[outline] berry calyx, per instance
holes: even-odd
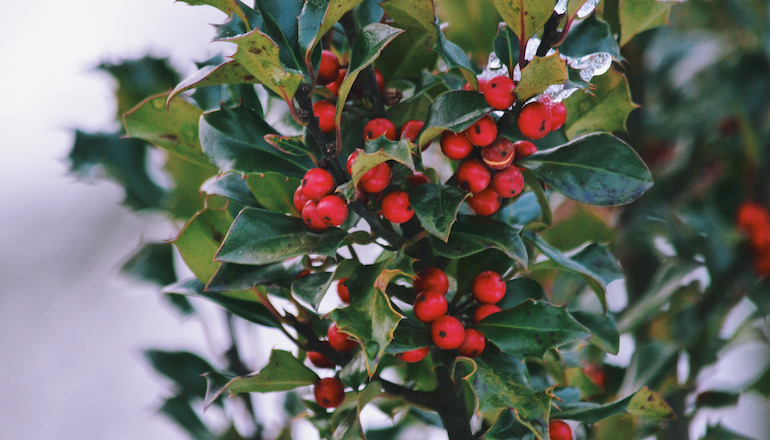
[[[308,351],[307,356],[310,361],[315,367],[320,368],[334,368],[335,364],[325,356],[319,352],[312,351]],[[328,341],[320,341],[325,345],[329,346]]]
[[[510,198],[520,194],[524,187],[525,182],[521,171],[515,166],[508,166],[508,167],[496,174],[492,179],[492,185],[495,191],[503,198]]]
[[[566,121],[567,117],[567,110],[565,104],[562,102],[554,102],[549,108],[551,112],[552,117],[551,124],[551,131],[554,131],[560,129]]]
[[[463,342],[458,349],[459,353],[464,356],[471,358],[477,357],[484,351],[485,345],[485,338],[482,333],[474,329],[465,329],[465,336]]]
[[[485,189],[489,186],[492,177],[490,171],[484,163],[476,159],[472,159],[464,162],[459,166],[456,172],[456,177],[460,187],[473,193],[479,192]]]
[[[335,120],[336,106],[332,102],[324,100],[313,103],[313,113],[318,119],[319,127],[323,133],[329,133],[335,131]]]
[[[484,271],[476,276],[473,281],[471,286],[471,290],[475,299],[479,302],[485,304],[494,304],[500,301],[505,296],[506,290],[506,285],[499,274],[493,271]]]
[[[513,81],[506,76],[497,76],[488,82],[484,89],[484,98],[490,106],[498,110],[505,110],[512,106],[515,101],[515,94],[514,96],[515,85]]]
[[[375,118],[368,122],[364,128],[364,140],[375,139],[385,135],[386,138],[390,140],[396,140],[396,127],[390,120],[383,118]]]
[[[424,347],[418,349],[412,350],[405,352],[396,354],[396,357],[407,363],[415,363],[420,361],[428,355],[429,351],[429,347]]]
[[[327,334],[328,340],[332,348],[338,351],[348,351],[354,349],[358,344],[354,340],[350,339],[348,334],[343,332],[339,331],[336,324],[332,324],[329,328]]]
[[[308,202],[310,199],[305,196],[301,185],[297,187],[294,193],[293,200],[294,207],[300,212],[301,212],[306,202]]]
[[[488,187],[484,190],[474,194],[469,198],[467,200],[468,205],[477,215],[488,216],[494,214],[499,209],[502,202],[502,198],[492,187]]]
[[[338,77],[340,72],[339,66],[339,60],[335,54],[327,50],[322,50],[321,59],[316,80],[317,85],[326,85],[335,81]]]
[[[384,196],[381,203],[381,208],[383,216],[391,222],[400,224],[409,221],[414,216],[414,212],[410,203],[408,193],[401,191],[393,191]]]
[[[490,315],[502,311],[497,305],[491,304],[483,304],[475,309],[473,315],[473,323],[477,323],[485,318]]]
[[[314,168],[307,171],[303,177],[301,186],[303,193],[307,198],[316,202],[333,191],[335,187],[334,177],[326,170],[319,168]]]
[[[438,291],[428,290],[418,295],[414,302],[414,306],[413,310],[416,318],[420,321],[427,324],[433,322],[438,318],[445,315],[448,309],[448,303],[445,295]]]
[[[348,206],[344,199],[335,195],[326,195],[317,204],[316,210],[319,217],[326,225],[333,226],[339,226],[343,224],[348,216]]]
[[[447,130],[442,133],[440,140],[441,151],[449,158],[455,160],[461,160],[468,156],[473,150],[474,146],[466,134],[463,132],[457,134]]]
[[[445,295],[448,291],[449,286],[449,282],[445,272],[440,269],[433,267],[428,267],[418,271],[413,281],[413,288],[417,293],[421,293],[425,291],[432,290],[437,291]]]
[[[451,316],[446,315],[436,319],[431,325],[431,336],[434,344],[440,348],[447,350],[455,349],[461,346],[465,337],[465,330],[459,320]]]
[[[338,96],[340,87],[346,75],[347,69],[339,69],[337,78],[326,86],[334,96]]]
[[[522,140],[512,143],[515,151],[515,158],[518,160],[528,156],[538,151],[538,150],[534,143],[526,140]]]
[[[345,397],[344,386],[340,380],[335,377],[330,378],[324,378],[315,384],[313,391],[316,402],[324,408],[335,408],[343,402]]]
[[[490,145],[482,149],[482,159],[489,168],[497,170],[503,169],[509,166],[512,162],[515,156],[515,148],[509,139],[499,137]]]
[[[399,136],[400,139],[406,138],[413,143],[417,140],[417,137],[424,126],[424,122],[419,120],[410,120],[404,123],[400,129]]]
[[[566,423],[557,419],[556,421],[551,421],[548,428],[550,440],[571,440],[573,439],[571,427]]]
[[[520,113],[517,121],[518,127],[521,133],[528,138],[534,140],[541,139],[551,131],[552,121],[552,116],[548,107],[540,102],[531,102],[523,107]]]
[[[490,145],[497,137],[498,129],[497,131],[497,126],[493,118],[489,115],[485,115],[465,131],[465,132],[473,144],[479,147],[484,147]]]
[[[339,280],[337,287],[337,292],[339,297],[341,301],[347,304],[350,304],[350,296],[348,287],[346,283],[348,279],[347,277]]]
[[[369,193],[378,193],[385,189],[390,184],[392,173],[390,166],[384,162],[371,169],[375,172],[372,176],[366,179],[362,178],[359,182],[359,187],[363,190]],[[368,176],[367,172],[364,176]]]
[[[329,228],[329,225],[324,222],[320,217],[317,212],[317,202],[310,200],[306,202],[306,203],[301,212],[303,221],[309,229],[316,232],[320,232],[325,230]]]

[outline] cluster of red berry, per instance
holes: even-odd
[[[770,211],[764,207],[754,202],[745,202],[740,207],[737,214],[736,222],[739,229],[748,235],[750,245],[754,258],[754,267],[758,277],[770,275]]]
[[[347,202],[339,196],[332,194],[336,186],[333,176],[326,170],[319,168],[313,168],[306,172],[299,187],[295,191],[293,201],[295,208],[300,212],[305,223],[310,230],[317,231],[322,231],[332,226],[339,226],[347,219],[348,213]]]

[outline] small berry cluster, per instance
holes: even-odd
[[[345,199],[333,194],[335,187],[334,177],[327,171],[320,168],[314,168],[307,171],[303,177],[301,185],[295,191],[293,201],[295,208],[300,212],[305,223],[310,230],[319,232],[334,226],[340,226],[348,217],[348,207]]]
[[[764,207],[754,202],[745,202],[739,208],[736,221],[738,229],[742,231],[748,236],[750,247],[754,256],[754,267],[758,277],[770,275],[770,211]]]

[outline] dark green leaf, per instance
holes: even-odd
[[[696,397],[696,406],[698,409],[703,408],[723,408],[737,405],[741,394],[724,391],[702,391]]]
[[[452,226],[456,220],[457,212],[461,204],[467,195],[457,187],[427,183],[414,188],[410,193],[410,202],[418,219],[427,232],[446,242],[449,236]]]
[[[366,405],[382,394],[381,385],[375,381],[369,383],[362,391],[355,396],[355,406],[351,407],[345,404],[336,411],[332,420],[333,432],[332,440],[366,440],[363,431],[359,417],[361,412]]]
[[[419,144],[423,147],[445,130],[450,130],[457,133],[466,129],[491,110],[482,94],[476,92],[459,90],[446,92],[437,97],[428,110],[428,115],[425,120],[425,126],[419,138]]]
[[[506,26],[502,26],[498,31],[498,33],[494,40],[494,49],[495,53],[502,63],[507,66],[509,72],[513,71],[519,60],[519,40],[516,34]]]
[[[294,295],[311,306],[316,312],[319,305],[325,295],[331,286],[332,282],[350,276],[353,272],[355,267],[352,263],[352,260],[343,260],[337,267],[334,272],[324,272],[312,273],[297,279],[291,285],[291,290]],[[351,297],[355,297],[357,292],[351,292]]]
[[[271,211],[299,216],[299,212],[296,209],[293,202],[293,196],[295,191],[301,182],[299,178],[295,177],[286,177],[280,174],[271,172],[252,174],[246,174],[246,182],[253,195],[261,206]]]
[[[281,152],[287,154],[295,156],[305,156],[309,154],[306,146],[302,139],[302,136],[282,136],[273,134],[269,134],[264,136],[265,141]]]
[[[502,251],[510,258],[515,260],[525,268],[528,262],[526,249],[519,235],[519,231],[511,226],[486,217],[460,215],[450,234],[447,242],[445,243],[431,236],[431,244],[437,254],[449,258],[459,258],[474,254],[486,249],[498,249]]]
[[[303,0],[281,0],[280,2],[263,0],[256,0],[255,5],[261,12],[264,22],[263,31],[279,46],[279,57],[283,65],[290,69],[303,70],[305,66],[298,44],[298,17],[303,8]]]
[[[493,2],[508,27],[517,35],[522,36],[524,40],[527,40],[543,27],[550,17],[554,8],[554,2],[538,0],[493,0]]]
[[[569,31],[567,36],[563,43],[559,46],[559,50],[562,55],[574,58],[578,58],[595,53],[604,52],[608,53],[615,59],[621,59],[620,50],[617,42],[612,36],[609,25],[605,22],[596,17],[596,14],[592,14],[579,23],[573,25]]]
[[[178,389],[178,394],[190,397],[198,397],[202,399],[205,397],[206,386],[206,382],[202,375],[214,371],[214,369],[207,361],[192,353],[183,351],[178,351],[174,352],[158,350],[145,350],[143,354],[147,362],[152,366],[155,371],[171,380]]]
[[[97,69],[105,71],[114,77],[118,84],[118,88],[116,92],[117,104],[117,114],[118,118],[149,96],[166,92],[173,87],[179,80],[179,75],[171,66],[166,58],[156,58],[148,56],[139,59],[123,60],[116,64],[106,63],[101,64]]]
[[[444,34],[440,27],[440,24],[437,19],[435,23],[436,35],[436,42],[433,51],[439,54],[444,61],[448,70],[455,69],[459,69],[465,80],[475,88],[477,88],[478,81],[472,64],[466,53],[456,44],[446,39]]]
[[[403,138],[399,141],[392,141],[381,135],[380,137],[372,140],[368,140],[365,145],[365,152],[358,154],[355,161],[352,166],[352,180],[356,185],[362,176],[368,171],[381,163],[391,160],[401,163],[413,171],[415,167],[412,157],[412,151],[419,148],[407,139]]]
[[[626,0],[620,2],[619,10],[620,26],[620,46],[622,47],[636,35],[647,30],[667,24],[670,10],[677,2],[669,1],[645,0]]]
[[[255,265],[279,262],[297,256],[311,254],[334,256],[340,244],[348,234],[336,227],[320,233],[310,231],[301,219],[291,217],[257,208],[247,208],[240,213],[233,223],[216,255],[216,261]]]
[[[623,141],[607,133],[599,133],[580,138],[562,146],[536,152],[517,163],[532,171],[549,185],[569,198],[588,204],[602,206],[615,206],[629,203],[637,199],[653,185],[651,173],[644,163],[633,149]]]
[[[474,278],[482,271],[491,270],[503,275],[507,271],[513,266],[513,261],[507,257],[503,252],[496,249],[490,249],[458,260],[457,269],[457,292],[461,294],[467,293]]]
[[[611,354],[616,355],[619,350],[619,332],[616,323],[610,315],[604,316],[579,311],[575,311],[570,313],[577,321],[592,333],[592,337],[587,340],[596,345],[604,351]]]
[[[238,16],[245,21],[246,19],[236,1],[237,0],[179,0],[190,5],[209,5],[214,7],[229,15],[233,14]]]
[[[352,360],[345,365],[340,371],[340,379],[346,387],[350,387],[356,390],[359,389],[362,384],[366,383],[368,378],[366,356],[363,350],[357,350],[353,355]]]
[[[279,152],[264,140],[264,135],[276,133],[257,113],[242,106],[231,109],[224,109],[204,114],[200,122],[200,134],[203,150],[211,160],[222,171],[235,171],[243,173],[254,173],[273,172],[300,178],[314,165],[309,158],[289,155]]]
[[[554,307],[542,301],[528,300],[519,306],[490,315],[477,324],[477,329],[483,333],[486,337],[503,351],[519,358],[530,356],[542,358],[548,349],[555,348],[580,339],[585,339],[591,336],[563,307]]]
[[[225,210],[214,210],[206,209],[196,214],[183,228],[172,242],[178,249],[185,262],[192,272],[201,282],[206,283],[212,278],[219,268],[219,264],[212,259],[216,253],[233,221],[229,213]]]
[[[177,84],[167,98],[168,106],[176,96],[185,91],[192,89],[199,89],[205,87],[232,84],[253,84],[258,83],[258,79],[235,60],[231,60],[216,66],[205,66]]]
[[[479,410],[482,414],[513,407],[519,411],[519,415],[525,419],[532,419],[542,416],[548,408],[550,399],[545,393],[535,391],[528,384],[526,367],[521,360],[507,354],[502,353],[498,355],[483,355],[475,359],[477,370],[472,379],[474,383],[479,402]]]
[[[541,209],[536,194],[531,191],[527,191],[515,200],[515,202],[498,210],[492,217],[518,229],[522,229],[531,223],[537,221],[541,218]]]
[[[538,210],[542,222],[547,226],[551,226],[553,222],[553,214],[550,205],[549,197],[537,176],[529,170],[522,168],[522,173],[525,183],[529,188],[531,192],[535,197],[539,209]]]
[[[208,180],[199,189],[207,194],[219,195],[233,200],[248,207],[259,207],[258,203],[249,189],[245,179],[239,174],[231,172],[213,177]]]
[[[261,14],[258,9],[256,10],[245,4],[239,0],[234,0],[243,13],[239,18],[239,14],[231,14],[228,20],[221,24],[213,24],[216,31],[215,39],[220,39],[229,38],[244,34],[253,29],[260,29],[264,27],[264,21]],[[240,17],[245,17],[245,21]]]
[[[558,52],[546,57],[536,57],[521,70],[521,79],[515,90],[518,102],[525,102],[532,97],[540,94],[548,88],[548,86],[556,84],[563,84],[567,79],[567,65],[565,60],[561,58]]]
[[[402,319],[399,323],[395,331],[393,341],[387,346],[386,353],[395,354],[417,349],[432,346],[429,327],[408,319]]]
[[[144,245],[125,262],[121,268],[121,274],[125,276],[144,281],[148,281],[160,286],[168,285],[176,280],[173,262],[173,251],[171,243],[148,243]]]
[[[277,327],[281,324],[269,313],[265,307],[258,303],[234,298],[219,293],[204,291],[205,285],[195,278],[190,278],[178,282],[162,289],[161,293],[172,294],[177,294],[200,297],[207,299],[221,306],[233,314],[256,324],[272,327]]]
[[[528,428],[517,421],[513,412],[514,411],[506,408],[498,418],[494,425],[485,433],[483,438],[486,440],[509,440],[513,439],[520,440],[536,440],[535,435]]]
[[[659,395],[647,388],[643,388],[635,393],[619,401],[603,405],[586,402],[581,402],[561,405],[561,411],[555,411],[550,414],[552,419],[565,419],[585,423],[595,423],[612,415],[624,413],[653,420],[660,420],[673,417],[674,415],[671,409]]]
[[[393,19],[396,26],[407,30],[414,29],[429,36],[426,48],[432,47],[435,43],[438,31],[434,25],[435,19],[434,5],[432,0],[388,0],[380,4],[381,8]]]
[[[398,79],[419,77],[425,69],[432,69],[436,64],[438,53],[429,50],[435,43],[435,32],[428,33],[412,28],[400,35],[384,48],[381,55],[378,59],[376,65],[385,78],[391,81]]]
[[[259,286],[284,288],[289,289],[296,277],[302,270],[302,263],[296,259],[292,261],[262,265],[242,265],[231,263],[222,263],[216,273],[206,286],[206,291],[217,292],[226,292],[252,289]]]
[[[299,17],[299,40],[300,46],[304,51],[306,63],[310,58],[313,50],[322,37],[341,19],[344,14],[351,10],[364,0],[307,0]]]
[[[215,436],[201,420],[193,409],[187,396],[175,396],[166,399],[158,411],[176,423],[194,440],[215,440]]]
[[[608,243],[613,241],[614,233],[608,224],[600,217],[596,214],[580,205],[578,205],[565,220],[559,222],[549,229],[538,232],[542,238],[554,247],[562,251],[566,251],[580,247],[585,243]]]
[[[543,287],[537,281],[526,278],[517,278],[506,283],[506,293],[502,300],[496,304],[501,310],[511,309],[521,304],[530,299],[538,301],[546,297]]]

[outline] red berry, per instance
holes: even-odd
[[[339,69],[337,78],[331,83],[326,86],[331,92],[334,96],[338,96],[339,89],[346,75],[346,69]]]
[[[532,142],[525,140],[521,140],[513,143],[515,151],[515,158],[518,160],[528,156],[538,151],[537,147]]]
[[[344,386],[340,380],[335,377],[324,378],[315,384],[313,392],[316,402],[321,406],[325,408],[335,408],[343,402],[345,397]]]
[[[384,217],[391,222],[400,224],[408,221],[414,216],[414,212],[410,203],[409,202],[409,195],[403,191],[393,191],[384,196],[381,202],[381,209]]]
[[[346,283],[348,279],[346,276],[346,278],[340,279],[337,285],[337,292],[340,299],[346,304],[350,304],[350,296],[348,287]]]
[[[429,347],[421,348],[405,352],[396,354],[398,358],[407,363],[415,363],[420,361],[426,357],[429,352]]]
[[[514,166],[510,166],[505,169],[497,173],[492,179],[492,185],[495,191],[503,198],[509,198],[518,195],[523,190],[524,184],[524,179],[520,170]]]
[[[297,211],[301,212],[306,202],[311,200],[305,196],[300,184],[295,191],[293,198],[293,203]]]
[[[591,364],[583,368],[583,372],[590,380],[603,389],[606,387],[606,382],[607,380],[605,370],[600,366]]]
[[[504,137],[499,137],[490,145],[482,149],[482,158],[484,162],[489,168],[497,170],[503,169],[509,166],[512,162],[515,156],[515,149],[512,142]]]
[[[502,198],[491,186],[482,191],[474,194],[466,200],[469,206],[477,215],[488,216],[494,214],[499,208],[502,202]]]
[[[307,351],[307,356],[311,363],[318,368],[334,368],[335,364],[326,357],[319,352]],[[329,347],[328,341],[320,341]]]
[[[436,319],[431,325],[431,336],[434,344],[440,348],[447,350],[455,349],[461,346],[465,337],[465,330],[459,320],[451,316],[446,315]]]
[[[424,174],[419,172],[415,172],[408,177],[408,179],[412,187],[415,188],[423,184],[430,183],[430,179]]]
[[[484,93],[484,90],[488,83],[488,80],[477,78],[478,84],[478,92],[482,94]],[[470,83],[465,83],[463,87],[463,90],[470,91],[472,91],[472,87],[471,87]]]
[[[310,274],[311,273],[310,270],[306,269],[304,269],[297,275],[296,279],[298,279]]]
[[[433,267],[428,267],[419,271],[413,281],[413,288],[417,293],[421,293],[425,291],[432,290],[437,291],[445,295],[448,291],[449,286],[449,282],[445,272],[440,269]]]
[[[340,72],[339,65],[339,61],[336,55],[330,51],[324,50],[322,52],[316,83],[319,85],[326,85],[335,81],[338,77]]]
[[[523,107],[519,115],[517,122],[520,132],[529,139],[537,140],[542,138],[550,132],[552,124],[552,118],[551,113],[547,106],[539,102],[532,102]]]
[[[473,144],[480,147],[484,147],[490,145],[497,137],[498,130],[495,121],[491,116],[487,114],[480,119],[465,131],[465,132]]]
[[[349,175],[353,175],[352,167],[358,155],[361,150],[356,149],[353,153],[351,153],[346,162],[346,168]],[[376,171],[374,167],[365,173],[359,180],[367,180],[375,175]]]
[[[427,324],[432,322],[438,318],[445,315],[448,309],[448,303],[445,295],[438,291],[432,290],[428,290],[418,295],[415,300],[413,310],[416,318],[420,321]]]
[[[485,345],[485,338],[482,333],[474,329],[465,329],[465,336],[462,344],[458,349],[459,353],[464,356],[471,358],[477,357],[484,351]]]
[[[319,168],[314,168],[307,171],[303,177],[301,186],[304,194],[310,200],[316,201],[333,192],[335,185],[333,176],[326,170]]]
[[[319,127],[323,133],[329,133],[335,131],[335,120],[336,106],[332,102],[324,100],[313,103],[313,113],[318,119]]]
[[[571,427],[566,423],[557,419],[556,421],[551,421],[548,428],[550,440],[571,440],[573,439]]]
[[[409,140],[413,143],[417,140],[417,137],[424,126],[424,122],[419,120],[410,120],[403,124],[400,130],[399,138],[405,138]]]
[[[306,225],[310,230],[318,232],[323,231],[329,228],[329,227],[320,217],[317,212],[317,204],[315,201],[309,200],[305,205],[302,210],[302,218]]]
[[[506,290],[506,285],[499,274],[493,271],[484,271],[476,276],[472,282],[471,289],[475,299],[479,302],[485,304],[494,304],[500,301],[505,296]]]
[[[440,140],[440,145],[443,153],[449,158],[455,160],[462,160],[470,154],[474,147],[467,135],[463,132],[456,134],[448,130],[442,133]]]
[[[493,304],[485,304],[476,308],[473,315],[473,322],[476,323],[482,320],[490,315],[502,311],[499,307]]]
[[[562,102],[557,102],[552,104],[549,108],[551,112],[552,117],[551,122],[551,131],[555,131],[561,128],[566,121],[567,115],[567,110],[565,104]]]
[[[383,75],[379,70],[375,68],[374,71],[377,84],[380,93],[383,93],[385,89],[385,80]]]
[[[320,200],[317,204],[317,214],[324,223],[330,226],[340,226],[347,219],[348,213],[348,206],[344,199],[335,195],[327,195]]]
[[[491,173],[485,164],[479,160],[475,159],[471,159],[464,162],[457,168],[456,177],[460,187],[473,193],[479,192],[487,188],[491,180]]]
[[[327,333],[329,344],[330,342],[331,347],[338,351],[348,351],[354,349],[358,345],[355,340],[350,339],[348,334],[343,332],[339,331],[336,324],[332,324],[329,328]]]
[[[374,168],[374,175],[365,180],[361,179],[359,182],[359,187],[363,190],[369,193],[378,193],[385,189],[390,183],[392,172],[390,167],[385,161]]]
[[[492,107],[499,110],[504,110],[512,106],[515,101],[515,97],[514,93],[515,85],[513,81],[506,76],[498,76],[489,81],[484,88],[484,96],[488,104]]]
[[[375,139],[383,135],[388,139],[392,140],[396,140],[396,127],[390,120],[383,118],[376,118],[368,122],[364,128],[364,140]]]

